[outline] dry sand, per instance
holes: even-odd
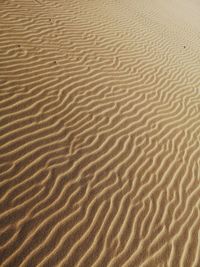
[[[38,266],[119,267],[123,266],[138,267],[200,267],[200,2],[196,0],[63,0],[0,0],[0,190],[0,266]]]

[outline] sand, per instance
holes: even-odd
[[[100,267],[200,267],[200,2],[196,0],[154,0],[107,0],[1,0],[0,5],[0,266],[87,267],[91,266]]]

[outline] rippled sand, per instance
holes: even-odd
[[[196,0],[139,0],[25,0],[1,0],[0,6],[0,266],[16,267],[20,266],[107,267],[200,267],[200,2]]]

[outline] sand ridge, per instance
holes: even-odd
[[[200,50],[199,46],[200,26],[199,20],[200,14],[198,1],[179,0],[173,1],[149,1],[111,0],[107,1],[73,0],[6,0],[1,2],[0,15],[0,265],[13,267],[22,266],[40,266],[119,267],[123,266],[138,267],[196,267],[200,266],[200,217],[199,213],[200,179]]]

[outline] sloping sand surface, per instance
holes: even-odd
[[[85,267],[200,267],[200,2],[195,0],[9,0],[1,0],[0,5],[0,266]]]

